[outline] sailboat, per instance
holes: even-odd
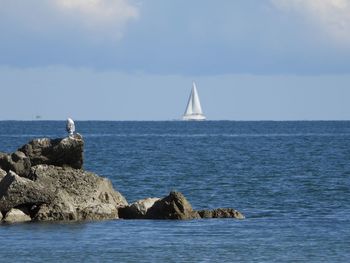
[[[187,105],[185,112],[182,119],[185,120],[192,121],[196,121],[205,120],[206,118],[203,113],[202,110],[198,94],[195,82],[193,82],[193,86],[191,92]]]

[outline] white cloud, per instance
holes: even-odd
[[[139,14],[137,8],[129,3],[128,0],[55,0],[54,2],[59,12],[74,16],[77,18],[78,22],[93,28],[104,26],[114,26],[119,28],[123,26],[129,21],[137,18]]]
[[[27,1],[19,0],[0,0],[0,20],[1,24],[16,25],[26,31],[43,32],[70,32],[80,32],[83,34],[98,38],[119,38],[123,33],[127,23],[138,18],[139,14],[139,8],[129,0],[36,0]]]
[[[330,36],[339,43],[347,45],[350,44],[350,0],[270,0],[274,5],[281,9],[291,12],[296,12],[302,15],[306,19],[310,21],[316,25]]]

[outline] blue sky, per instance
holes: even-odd
[[[350,0],[222,0],[218,1],[202,0],[183,1],[142,0],[0,0],[0,119],[32,119],[37,115],[42,115],[44,119],[64,119],[69,116],[75,119],[122,120],[166,120],[179,118],[184,110],[193,80],[197,83],[204,112],[209,119],[250,120],[293,120],[350,119],[350,21]]]

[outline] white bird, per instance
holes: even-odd
[[[73,135],[75,131],[75,126],[74,121],[70,118],[68,118],[67,121],[66,126],[66,130],[69,134],[69,136],[73,136]]]

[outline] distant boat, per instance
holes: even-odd
[[[196,85],[193,81],[193,86],[191,92],[185,112],[182,119],[188,121],[196,121],[205,120],[206,118],[203,113],[202,110],[198,94],[196,87]]]

